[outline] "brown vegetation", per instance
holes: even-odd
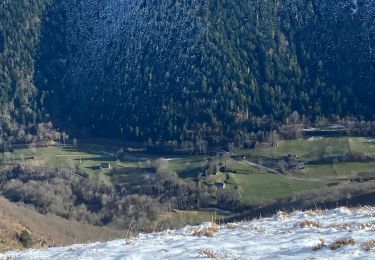
[[[23,164],[9,165],[0,170],[0,193],[9,200],[16,203],[20,203],[32,206],[42,215],[33,212],[34,220],[39,224],[43,214],[49,217],[47,223],[51,223],[51,219],[59,219],[53,225],[45,227],[42,224],[31,230],[40,230],[42,234],[52,234],[56,244],[79,242],[89,239],[101,239],[101,235],[94,232],[86,235],[77,234],[76,230],[83,231],[80,225],[87,224],[86,230],[91,230],[94,224],[99,230],[104,226],[122,231],[121,236],[115,231],[116,237],[124,237],[125,233],[127,239],[140,232],[149,232],[158,231],[161,227],[155,226],[155,221],[161,214],[173,209],[195,209],[200,206],[219,206],[227,209],[240,207],[239,198],[228,194],[224,191],[219,192],[215,189],[211,189],[203,183],[199,186],[193,181],[186,181],[178,177],[176,173],[170,172],[162,167],[156,166],[155,178],[147,181],[140,186],[130,185],[113,185],[93,176],[89,178],[79,176],[74,168],[48,168],[37,165]],[[217,227],[211,227],[210,229],[197,232],[196,235],[203,236],[212,236],[216,231]],[[74,222],[77,226],[68,234],[64,233],[75,225],[69,225],[63,228],[59,217],[66,219],[67,223]],[[28,246],[28,240],[22,238]],[[23,215],[17,211],[16,216]],[[169,223],[172,229],[174,223]],[[74,241],[75,236],[80,241]],[[58,234],[57,230],[63,232]],[[53,226],[58,224],[58,228]]]
[[[356,244],[355,240],[350,238],[346,238],[348,239],[341,239],[337,240],[330,244],[330,249],[332,250],[336,250],[344,246],[352,245],[352,246]]]
[[[218,259],[219,257],[219,255],[212,250],[207,249],[203,249],[199,251],[199,254],[203,257],[213,259]]]
[[[237,224],[233,223],[229,223],[225,225],[226,228],[232,230],[237,228],[239,226]]]
[[[193,231],[192,235],[195,236],[201,237],[202,236],[209,237],[213,237],[215,233],[217,233],[219,231],[220,227],[215,223],[211,223],[210,225],[202,228],[197,228],[197,229]]]
[[[278,211],[276,215],[277,217],[277,219],[282,220],[287,219],[289,216],[290,215],[286,212],[282,211]]]
[[[358,224],[357,225],[358,229],[362,230],[366,230],[367,229],[373,231],[375,231],[375,228],[373,224],[367,223],[360,223]]]
[[[119,230],[115,230],[107,227],[100,227],[87,224],[79,223],[73,220],[68,220],[51,214],[43,215],[31,208],[20,204],[15,204],[10,202],[2,197],[0,197],[0,242],[0,251],[5,251],[25,248],[19,240],[19,236],[23,230],[28,230],[31,234],[33,242],[32,247],[37,248],[52,246],[61,246],[76,243],[83,243],[91,241],[102,241],[111,240],[123,237],[123,232]]]
[[[7,250],[23,249],[32,247],[37,248],[44,248],[52,245],[53,243],[52,239],[48,236],[32,231],[27,227],[16,221],[12,218],[0,212],[0,252],[9,251]]]
[[[160,211],[167,210],[167,204],[160,204],[158,200],[146,195],[128,194],[128,191],[116,187],[103,181],[99,178],[84,178],[75,174],[75,170],[70,168],[58,168],[26,167],[22,165],[16,165],[4,171],[0,178],[0,191],[5,197],[14,202],[20,202],[33,205],[41,214],[52,214],[84,223],[88,223],[96,225],[107,225],[122,229],[126,229],[132,219],[138,220],[134,223],[134,229],[138,231],[148,227],[147,223],[155,219]]]
[[[368,241],[363,244],[362,243],[362,248],[367,251],[369,251],[373,249],[375,249],[375,239],[372,239]]]
[[[310,228],[315,227],[313,228],[318,228],[322,227],[320,223],[315,221],[307,220],[302,221],[299,225],[300,227],[301,228]]]
[[[338,230],[351,230],[352,228],[352,224],[348,223],[344,223],[342,224],[334,224],[326,226],[329,228],[334,228]]]
[[[320,239],[320,242],[317,244],[313,246],[313,250],[315,251],[325,248],[326,246],[324,239]]]

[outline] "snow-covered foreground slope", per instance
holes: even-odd
[[[288,214],[281,212],[271,218],[264,218],[246,222],[219,226],[215,224],[207,223],[197,227],[190,226],[178,231],[168,231],[152,234],[143,234],[131,240],[119,240],[103,243],[97,243],[42,250],[29,250],[21,252],[10,252],[0,255],[0,259],[186,259],[197,258],[202,259],[206,258],[227,259],[270,259],[274,258],[285,259],[353,259],[357,258],[370,259],[375,259],[375,250],[371,248],[375,243],[375,210],[370,206],[356,209],[340,208],[333,210],[296,212]]]

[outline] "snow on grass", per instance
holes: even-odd
[[[131,240],[118,240],[114,241],[40,250],[29,250],[18,252],[8,252],[0,255],[0,259],[130,259],[265,259],[356,259],[375,259],[375,207],[349,208],[341,207],[333,210],[297,211],[292,213],[278,212],[274,217],[257,219],[247,222],[233,223],[220,226],[214,223],[206,223],[199,226],[189,226],[179,230],[170,230],[159,233],[147,234],[142,234]]]

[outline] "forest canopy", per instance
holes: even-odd
[[[131,138],[154,145],[161,141],[168,141],[195,147],[210,144],[220,144],[248,138],[254,132],[277,129],[277,125],[284,122],[295,111],[311,120],[320,116],[354,116],[368,120],[374,120],[375,44],[375,6],[372,0],[353,1],[307,0],[267,1],[249,0],[163,1],[146,0],[128,1],[111,0],[105,1],[47,0],[27,1],[6,1],[0,8],[0,142],[12,140],[24,140],[28,133],[36,133],[35,124],[52,119],[60,128],[77,129],[84,135]]]

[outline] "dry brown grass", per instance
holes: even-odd
[[[351,238],[347,238],[345,239],[341,239],[337,240],[330,244],[330,249],[332,250],[336,250],[344,246],[352,245],[352,246],[356,244],[355,240]]]
[[[320,216],[324,215],[325,211],[321,209],[317,208],[313,210],[307,210],[303,212],[310,217]]]
[[[18,233],[22,229],[22,225],[18,224],[17,222],[13,221],[9,217],[4,215],[5,214],[0,214],[0,242],[1,240],[0,247],[0,252],[2,252],[14,249],[21,249],[22,247],[17,238],[17,231]]]
[[[320,242],[317,244],[313,246],[313,250],[315,251],[325,248],[326,246],[324,239],[320,239]]]
[[[357,207],[342,206],[340,207],[343,209],[345,209],[353,213],[355,213],[357,211]]]
[[[352,228],[352,224],[348,223],[345,223],[341,224],[333,224],[326,226],[329,228],[334,228],[338,230],[351,230]]]
[[[31,230],[27,227],[21,224],[15,220],[11,217],[5,214],[0,212],[0,252],[3,252],[11,250],[19,249],[23,249],[27,246],[31,246],[34,248],[45,248],[51,246],[53,242],[49,236],[38,233],[34,230]],[[27,232],[30,238],[28,245],[25,244],[25,241],[21,241],[20,237],[21,237],[22,232]]]
[[[238,227],[238,225],[234,223],[229,223],[225,225],[226,228],[232,230]]]
[[[209,258],[212,259],[219,259],[219,255],[212,250],[206,249],[201,249],[199,252],[199,254],[203,257]]]
[[[299,226],[301,227],[299,228],[310,228],[315,227],[313,228],[318,228],[322,227],[320,223],[316,221],[307,220],[303,220],[305,221],[300,222]]]
[[[288,218],[289,216],[290,215],[286,212],[280,211],[278,211],[276,215],[277,219],[279,220],[283,220]]]
[[[203,227],[199,229],[197,228],[193,231],[192,235],[194,236],[203,237],[201,236],[209,237],[213,237],[215,233],[217,233],[219,231],[220,227],[215,223],[211,223],[209,226]]]
[[[69,245],[75,243],[83,243],[93,241],[105,241],[120,238],[123,236],[123,231],[119,230],[115,230],[108,228],[79,223],[75,221],[70,221],[54,215],[43,215],[28,207],[12,203],[0,196],[0,240],[5,242],[0,244],[0,251],[6,251],[24,248],[18,242],[17,235],[24,227],[30,230],[33,236],[35,242],[33,247],[46,247],[50,245],[59,246]]]
[[[366,229],[368,230],[375,231],[375,228],[373,224],[365,222],[366,223],[361,223],[357,224],[358,229],[361,230],[366,230]]]
[[[356,209],[355,213],[358,214],[368,215],[368,214],[372,215],[372,211],[373,212],[375,211],[375,207],[371,206],[363,206],[356,208]]]
[[[362,244],[362,248],[367,251],[371,251],[369,250],[375,249],[375,239],[372,239]]]

